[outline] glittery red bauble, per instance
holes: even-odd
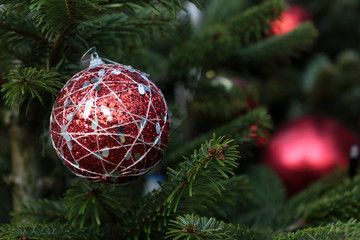
[[[308,115],[297,119],[280,128],[271,138],[263,157],[263,163],[273,169],[283,181],[289,195],[293,195],[303,189],[323,176],[337,169],[346,169],[349,163],[349,154],[351,146],[359,143],[357,135],[353,132],[335,120],[327,117],[313,116]]]
[[[130,67],[121,65],[104,64],[99,66],[87,69],[73,76],[66,84],[60,92],[57,98],[52,111],[50,128],[53,145],[58,155],[69,169],[77,175],[92,181],[107,183],[121,183],[126,182],[143,174],[155,166],[162,157],[169,139],[171,113],[160,90],[148,79],[147,75]]]
[[[272,25],[271,29],[271,33],[275,35],[282,35],[292,31],[296,28],[302,23],[311,19],[310,15],[303,7],[293,4],[291,6],[280,15],[279,19],[273,22]]]

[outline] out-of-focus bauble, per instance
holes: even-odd
[[[288,195],[290,196],[298,192],[325,175],[337,169],[344,169],[348,167],[349,163],[349,153],[352,145],[359,143],[358,136],[352,131],[333,119],[327,117],[306,115],[288,123],[280,128],[271,138],[263,156],[262,163],[273,169],[278,175],[283,182],[287,190]]]
[[[163,152],[167,145],[169,138],[171,113],[162,93],[154,83],[143,73],[128,66],[113,64],[96,65],[74,75],[66,84],[60,92],[53,107],[50,122],[51,138],[55,149],[58,155],[69,169],[78,176],[86,178],[91,181],[106,183],[123,183],[131,180],[145,173],[155,166],[163,156]]]
[[[311,17],[309,13],[301,6],[293,4],[291,4],[289,8],[287,10],[283,11],[278,20],[277,20],[272,23],[271,32],[274,35],[282,35],[292,31],[302,23],[306,21],[312,20],[311,19]]]

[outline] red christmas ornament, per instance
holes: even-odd
[[[303,7],[296,5],[292,4],[291,6],[280,15],[279,19],[273,22],[272,25],[271,29],[271,33],[275,35],[282,35],[292,31],[302,23],[306,21],[311,20],[311,18],[309,14]]]
[[[277,133],[272,136],[264,153],[262,162],[273,169],[282,180],[287,190],[289,196],[298,192],[325,175],[337,169],[345,169],[349,164],[349,153],[352,145],[359,143],[357,135],[353,132],[336,121],[330,118],[315,116],[304,116],[291,122],[279,129]]]
[[[131,67],[118,64],[104,64],[97,54],[92,56],[92,60],[89,68],[73,76],[66,84],[60,92],[57,98],[52,111],[50,128],[53,145],[58,155],[69,169],[78,176],[86,178],[91,181],[106,183],[124,183],[145,173],[155,166],[162,157],[169,139],[171,113],[161,92],[154,83],[149,80],[147,75]]]

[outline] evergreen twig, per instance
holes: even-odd
[[[185,196],[192,197],[194,191],[196,191],[194,182],[204,179],[208,182],[207,188],[215,192],[220,193],[224,188],[219,180],[228,177],[233,174],[232,169],[237,166],[236,160],[238,156],[236,146],[230,146],[231,141],[227,140],[223,137],[216,139],[214,134],[213,139],[204,143],[198,151],[194,151],[194,154],[179,165],[179,169],[175,170],[170,168],[168,170],[169,181],[165,182],[162,186],[161,191],[155,192],[148,196],[146,200],[147,205],[145,210],[141,207],[145,212],[139,212],[139,217],[135,219],[135,223],[130,223],[129,227],[128,236],[134,236],[136,239],[143,228],[145,233],[149,234],[151,230],[151,226],[158,222],[160,227],[167,222],[170,215],[176,213],[181,206],[180,200]]]
[[[56,95],[63,84],[62,85],[60,75],[58,72],[54,72],[42,69],[32,68],[26,68],[22,69],[18,67],[13,71],[5,78],[9,81],[2,85],[1,91],[4,93],[5,103],[11,107],[15,107],[20,108],[24,102],[28,101],[27,105],[29,106],[32,99],[36,98],[41,102],[43,102],[43,94],[51,94]]]
[[[170,222],[166,238],[171,238],[175,240],[180,239],[189,239],[199,240],[212,239],[216,240],[220,239],[233,240],[264,240],[269,239],[269,236],[260,232],[256,232],[245,226],[236,225],[224,223],[223,221],[219,221],[214,218],[199,217],[195,215],[191,214],[185,214],[187,215],[177,217],[176,220],[170,220]]]

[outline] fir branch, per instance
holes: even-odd
[[[133,1],[125,0],[111,0],[106,3],[102,4],[108,8],[114,9],[112,8],[117,8],[121,9],[124,13],[131,17],[135,17],[136,19],[136,10],[139,9],[146,8],[154,10],[159,13],[161,14],[162,11],[158,10],[162,8],[166,9],[168,13],[172,14],[173,18],[176,18],[177,12],[180,10],[184,10],[184,5],[183,7],[182,1],[176,0],[168,1],[170,0],[131,0]],[[198,7],[200,7],[200,1],[198,0],[190,0]]]
[[[360,183],[360,177],[358,176],[351,180],[347,175],[342,172],[336,172],[327,176],[315,183],[305,190],[288,201],[284,206],[282,212],[279,216],[287,226],[275,232],[295,230],[301,227],[308,226],[315,226],[318,224],[326,224],[330,221],[347,221],[350,219],[359,219],[360,204],[360,198],[358,192],[358,187]]]
[[[211,26],[213,25],[220,24],[225,25],[232,17],[233,16],[243,12],[245,8],[248,4],[246,1],[207,1],[206,6],[202,12],[203,12],[203,17],[201,25],[202,25],[206,28]]]
[[[94,235],[92,235],[85,229],[81,230],[77,229],[65,224],[64,225],[60,224],[42,224],[20,225],[15,225],[5,224],[0,227],[0,239],[14,240],[21,239],[34,239],[53,240],[76,239],[83,240],[90,239],[94,239]]]
[[[269,237],[264,234],[258,233],[245,226],[227,224],[222,221],[218,221],[214,218],[198,217],[200,216],[186,214],[186,215],[177,217],[176,220],[170,220],[170,221],[166,238],[171,238],[175,240],[180,239],[188,239],[203,240],[208,239],[245,240],[257,240],[255,239],[264,240],[269,239]]]
[[[251,186],[247,175],[236,175],[228,179],[224,179],[220,180],[220,184],[224,187],[224,189],[219,196],[215,196],[215,195],[208,191],[208,184],[200,181],[196,181],[194,189],[198,189],[193,193],[193,197],[189,198],[184,198],[181,203],[181,209],[188,209],[187,212],[190,212],[205,216],[210,216],[223,219],[229,219],[234,218],[234,215],[236,215],[241,211],[234,211],[238,205],[243,204],[245,205],[252,196],[251,191]]]
[[[163,225],[166,225],[167,219],[173,214],[183,207],[182,205],[184,197],[191,198],[198,190],[196,182],[199,181],[205,182],[206,194],[212,194],[208,191],[220,193],[224,188],[220,180],[226,178],[233,174],[232,169],[237,166],[236,160],[238,156],[236,146],[228,146],[231,142],[223,137],[216,139],[214,134],[213,139],[204,143],[198,151],[194,151],[194,154],[189,158],[185,158],[185,161],[180,164],[178,169],[168,169],[169,180],[161,185],[161,190],[148,195],[145,201],[145,206],[138,207],[139,210],[138,215],[129,226],[129,230],[128,234],[129,238],[133,238],[138,239],[140,233],[143,232],[148,235],[150,234],[152,225],[158,224],[158,228],[161,229]]]
[[[65,31],[61,33],[59,37],[57,39],[55,44],[51,50],[50,51],[50,57],[49,59],[50,67],[54,67],[57,63],[61,56],[60,55],[61,52],[64,47],[65,42],[67,37],[68,37],[70,31],[71,30],[67,29]]]
[[[66,0],[64,1],[67,13],[67,14],[69,17],[70,21],[75,21],[76,18],[74,8],[74,4],[73,0]]]
[[[251,99],[257,102],[255,94],[255,88],[253,84],[249,84],[246,86],[239,86],[235,84],[231,83],[231,87],[227,88],[222,85],[216,84],[216,85],[208,79],[200,79],[197,83],[196,89],[193,95],[193,98],[190,105],[192,110],[199,116],[210,120],[217,120],[221,119],[222,122],[229,121],[239,116],[239,112],[247,112],[251,110],[253,106],[249,106],[248,100]],[[205,102],[208,104],[203,104]]]
[[[241,214],[237,214],[233,216],[235,222],[255,227],[268,227],[275,228],[280,226],[283,222],[283,218],[280,218],[286,198],[284,186],[276,174],[270,169],[262,166],[258,166],[248,170],[250,186],[251,189],[248,198],[243,197],[244,204],[238,204],[236,212],[241,212]]]
[[[8,50],[8,52],[15,52],[14,55],[18,56],[18,59],[22,59],[26,53],[36,46],[41,46],[46,48],[47,42],[45,38],[41,34],[36,27],[30,17],[26,17],[26,10],[20,10],[16,7],[11,7],[11,5],[3,9],[0,8],[0,45],[4,50]],[[27,5],[20,4],[20,7],[27,9]]]
[[[234,43],[228,28],[228,26],[221,24],[216,24],[202,30],[200,34],[196,34],[185,41],[181,39],[173,50],[170,56],[170,66],[172,70],[172,73],[176,79],[186,79],[186,74],[193,68],[201,66],[214,64],[214,62],[220,62],[224,60],[234,48],[233,49]]]
[[[121,14],[112,13],[100,16],[99,17],[99,24],[95,25],[90,28],[89,27],[81,29],[79,26],[79,31],[81,34],[77,33],[74,37],[83,39],[86,42],[91,45],[102,46],[104,42],[109,41],[109,35],[112,36],[111,40],[114,46],[120,44],[122,45],[129,44],[127,39],[133,47],[138,42],[142,42],[146,39],[148,39],[152,30],[155,29],[165,32],[165,29],[170,25],[166,24],[170,19],[166,17],[157,17],[153,20],[151,17],[153,13],[144,8],[144,10],[140,10],[136,13],[138,17],[142,21],[138,21]],[[124,46],[121,48],[125,48]]]
[[[6,30],[6,31],[13,32],[17,34],[33,38],[35,40],[40,41],[44,41],[45,39],[42,35],[38,34],[35,32],[29,30],[29,28],[23,29],[15,28],[15,27],[4,23],[0,23],[0,28],[2,28]]]
[[[37,30],[35,25],[30,18],[26,18],[20,14],[22,13],[15,10],[13,12],[7,13],[0,17],[0,47],[3,51],[8,53],[14,58],[21,61],[25,66],[30,64],[34,66],[37,62],[42,60],[40,56],[45,55],[48,47],[48,44],[46,40],[38,30]]]
[[[283,0],[271,0],[269,1],[265,1],[261,4],[255,6],[246,10],[241,14],[231,19],[228,24],[231,34],[235,36],[239,43],[242,47],[248,45],[257,41],[261,39],[264,35],[268,35],[270,26],[271,28],[271,22],[277,19],[281,13],[285,8],[285,4]]]
[[[338,222],[329,224],[325,226],[314,227],[312,228],[307,228],[299,230],[294,233],[282,233],[277,236],[273,237],[272,240],[312,240],[346,240],[344,239],[353,240],[360,239],[360,223],[354,220],[351,220],[345,223],[343,222]]]
[[[307,50],[313,45],[315,40],[318,35],[316,28],[310,23],[304,23],[291,32],[287,34],[279,36],[275,36],[265,40],[252,45],[246,48],[235,52],[233,56],[237,64],[241,63],[245,64],[254,65],[264,64],[273,65],[277,61],[288,61],[291,57],[295,57],[299,55],[303,51]]]
[[[182,39],[178,42],[178,46],[174,49],[170,60],[173,73],[178,79],[186,79],[186,75],[192,68],[201,66],[215,67],[222,63],[234,62],[237,69],[239,65],[238,59],[233,60],[234,55],[233,53],[245,51],[247,48],[243,49],[246,45],[256,48],[257,41],[261,40],[268,31],[271,21],[275,19],[285,7],[284,0],[271,0],[255,6],[246,10],[240,8],[238,3],[233,3],[238,9],[230,9],[230,14],[226,16],[226,21],[217,18],[217,11],[213,13],[215,20],[210,21],[204,28],[194,34],[186,41]],[[214,1],[211,3],[216,6],[221,3]],[[295,46],[289,46],[289,49],[295,51]],[[241,65],[248,64],[246,61],[242,61]],[[261,62],[261,58],[255,57]],[[235,56],[241,58],[240,54]],[[306,41],[311,41],[310,40],[306,38]]]
[[[293,197],[287,201],[282,211],[279,216],[283,219],[283,228],[277,231],[292,231],[297,229],[307,224],[305,218],[308,214],[308,210],[312,208],[311,206],[329,194],[334,188],[334,186],[339,185],[343,186],[341,183],[348,177],[342,172],[336,172],[326,176],[311,185],[303,191]]]
[[[313,206],[308,210],[308,214],[306,218],[308,223],[317,224],[324,222],[340,220],[348,220],[354,216],[358,218],[360,211],[360,199],[357,188],[355,191],[350,191],[333,196],[330,198],[321,199],[321,201],[318,201],[315,206]]]
[[[283,0],[268,0],[249,8],[245,8],[246,3],[239,1],[234,1],[227,3],[228,7],[223,7],[224,2],[220,1],[211,1],[205,10],[204,23],[205,27],[211,27],[220,23],[229,29],[229,33],[237,39],[235,41],[241,46],[256,42],[268,34],[268,31],[271,26],[271,22],[278,18],[282,11],[287,7]]]
[[[66,192],[65,200],[65,204],[69,210],[67,217],[71,222],[72,226],[75,226],[81,229],[85,227],[85,223],[94,230],[99,230],[99,226],[107,222],[111,222],[112,224],[119,223],[123,224],[127,220],[123,217],[127,211],[128,206],[129,208],[129,203],[123,193],[115,186],[111,187],[104,185],[100,185],[83,181],[80,181]]]
[[[0,0],[0,8],[3,13],[1,14],[0,15],[4,15],[11,14],[14,12],[16,12],[23,16],[23,17],[27,15],[29,12],[28,7],[32,0]]]
[[[60,222],[65,223],[67,212],[68,211],[63,202],[60,200],[36,199],[38,200],[33,200],[22,204],[20,210],[12,213],[14,223],[40,223],[53,222],[51,223]]]
[[[345,178],[341,182],[337,182],[336,187],[327,192],[324,196],[311,203],[307,206],[307,210],[305,214],[305,219],[308,224],[319,224],[326,223],[330,221],[347,221],[350,219],[354,219],[359,220],[360,208],[360,194],[358,188],[360,181],[360,177],[357,176],[352,180]]]
[[[62,85],[59,73],[46,70],[42,69],[30,68],[26,68],[22,69],[17,66],[16,70],[12,71],[6,79],[10,82],[3,84],[1,90],[4,94],[5,103],[9,106],[14,108],[15,106],[18,110],[26,101],[27,103],[28,107],[32,99],[36,98],[41,102],[43,102],[43,98],[42,95],[49,94],[56,95]]]
[[[50,41],[54,38],[58,38],[60,33],[64,33],[72,27],[78,25],[82,25],[83,21],[88,21],[92,24],[96,19],[93,14],[104,10],[105,9],[101,5],[105,0],[98,0],[94,1],[86,0],[79,0],[75,1],[71,0],[40,0],[38,1],[32,1],[32,5],[30,7],[30,11],[34,14],[33,18],[37,24],[37,27],[40,28],[43,33],[45,33],[45,37]]]
[[[93,27],[101,23],[98,18],[102,15],[107,15],[110,11],[114,13],[119,11],[134,20],[140,23],[145,19],[138,15],[145,10],[152,10],[152,15],[156,13],[163,15],[165,9],[172,14],[174,19],[176,16],[176,12],[183,8],[181,1],[172,1],[170,4],[168,0],[154,0],[150,2],[146,0],[129,1],[119,0],[121,1],[111,0],[113,1],[99,0],[94,1],[86,0],[60,0],[42,0],[38,1],[33,1],[30,9],[34,14],[34,18],[38,26],[42,31],[47,39],[51,40],[54,38],[58,38],[61,33],[74,27],[84,28],[84,27],[89,26]]]
[[[49,57],[50,65],[51,67],[55,65],[57,65],[56,64],[60,58],[60,53],[62,50],[64,46],[66,39],[68,36],[70,31],[68,27],[67,26],[57,39],[56,42],[53,47],[50,51],[50,59]],[[64,0],[65,7],[69,20],[69,26],[71,25],[75,25],[77,21],[74,7],[74,3],[73,0]]]
[[[212,133],[206,133],[198,136],[192,140],[175,149],[167,155],[167,165],[171,165],[171,163],[176,162],[179,157],[189,154],[195,147],[199,145],[207,139],[211,138],[211,134],[222,135],[226,135],[234,139],[236,139],[236,143],[239,144],[250,141],[254,140],[248,137],[250,133],[251,126],[255,125],[260,128],[268,129],[272,127],[270,116],[267,111],[263,108],[257,108],[237,118],[232,121],[221,126],[213,130]]]

